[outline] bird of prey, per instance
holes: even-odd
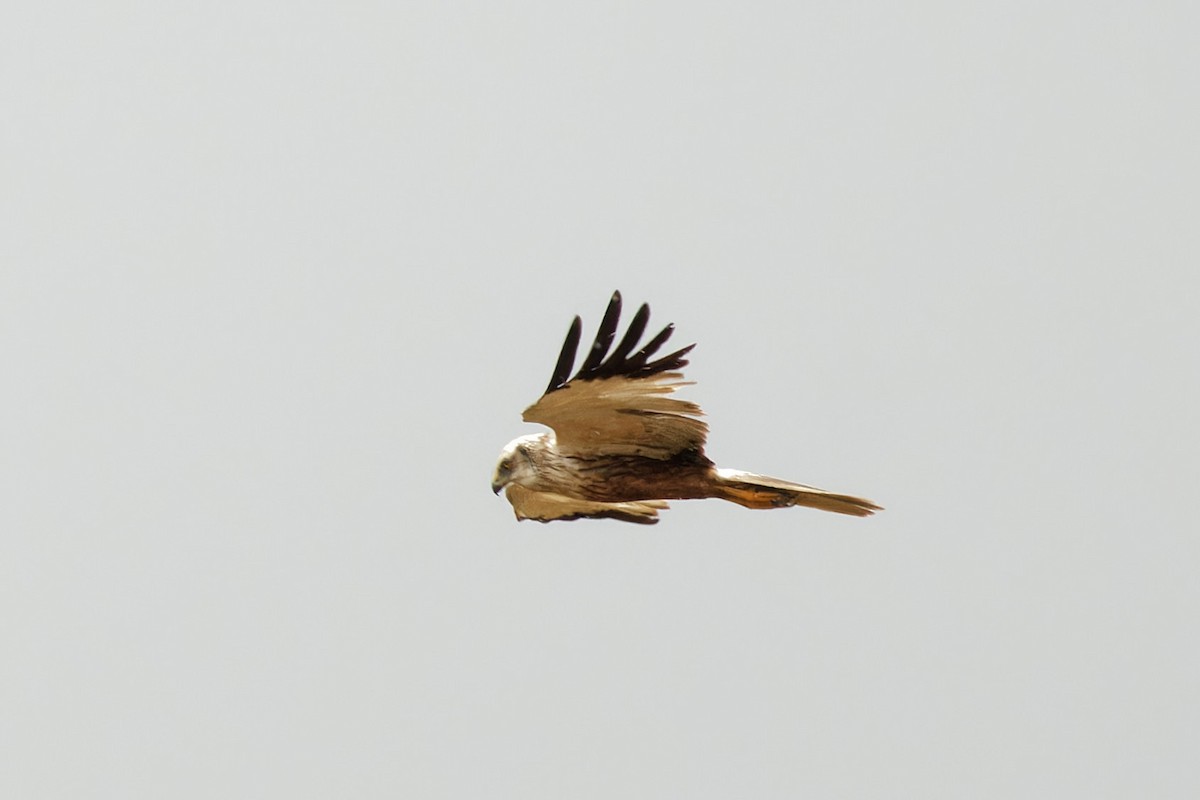
[[[491,481],[495,494],[504,489],[518,520],[530,519],[545,522],[586,518],[610,518],[653,525],[669,499],[720,498],[755,510],[799,506],[858,516],[867,516],[882,508],[868,500],[747,472],[718,468],[704,453],[707,431],[699,405],[671,396],[678,387],[692,384],[680,373],[694,344],[654,359],[655,355],[674,332],[672,323],[637,350],[649,319],[649,305],[641,305],[615,349],[610,352],[621,314],[621,293],[614,292],[593,343],[579,370],[571,376],[583,326],[577,315],[572,322],[545,394],[523,412],[523,421],[547,425],[554,432],[521,436],[504,447]]]

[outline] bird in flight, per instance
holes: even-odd
[[[553,432],[521,436],[504,447],[491,482],[496,495],[503,489],[519,520],[531,519],[543,522],[584,518],[608,518],[654,525],[668,500],[718,498],[755,510],[799,506],[864,517],[882,508],[871,501],[752,473],[716,467],[704,452],[707,430],[699,405],[671,396],[678,387],[690,385],[681,372],[694,345],[654,358],[675,330],[671,323],[637,350],[651,313],[647,303],[639,308],[616,347],[612,350],[621,311],[621,293],[614,292],[592,345],[578,371],[571,376],[583,328],[580,316],[573,319],[545,394],[523,412],[523,421],[547,425]]]

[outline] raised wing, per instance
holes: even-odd
[[[577,315],[570,327],[546,393],[523,413],[523,420],[552,427],[558,451],[583,455],[638,455],[664,460],[688,449],[702,454],[708,427],[698,418],[703,413],[697,404],[669,396],[680,386],[689,385],[680,372],[694,344],[652,360],[674,331],[670,324],[634,353],[651,313],[647,304],[642,304],[616,348],[609,352],[617,330],[621,308],[620,292],[614,292],[594,341],[580,369],[570,378],[580,340],[582,323]]]
[[[651,500],[632,502],[602,503],[578,499],[559,494],[532,490],[511,482],[506,489],[506,496],[513,508],[518,520],[530,519],[545,522],[558,520],[562,521],[583,518],[611,518],[642,524],[654,524],[658,522],[658,511],[668,508],[668,503],[660,500]]]

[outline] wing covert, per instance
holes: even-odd
[[[580,342],[581,322],[578,316],[572,322],[545,395],[523,413],[523,420],[547,425],[555,431],[556,445],[561,451],[595,455],[636,455],[665,459],[685,450],[703,451],[707,430],[699,405],[669,396],[680,386],[689,385],[680,371],[688,362],[685,357],[695,345],[652,359],[673,333],[674,326],[669,324],[637,352],[633,353],[648,323],[650,310],[646,303],[639,308],[616,348],[609,352],[616,335],[621,307],[620,292],[614,292],[587,357],[578,371],[568,379]]]

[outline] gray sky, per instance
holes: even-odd
[[[0,354],[3,360],[0,531],[0,795],[7,797],[714,797],[1196,797],[1199,712],[1197,492],[1199,83],[1194,4],[551,3],[271,4],[12,4],[0,17]],[[866,521],[798,509],[757,513],[714,501],[676,504],[653,529],[607,521],[521,525],[487,487],[494,459],[546,382],[572,314],[592,331],[615,288],[698,345],[689,372],[712,427],[709,453],[720,463],[873,498],[888,510]]]

